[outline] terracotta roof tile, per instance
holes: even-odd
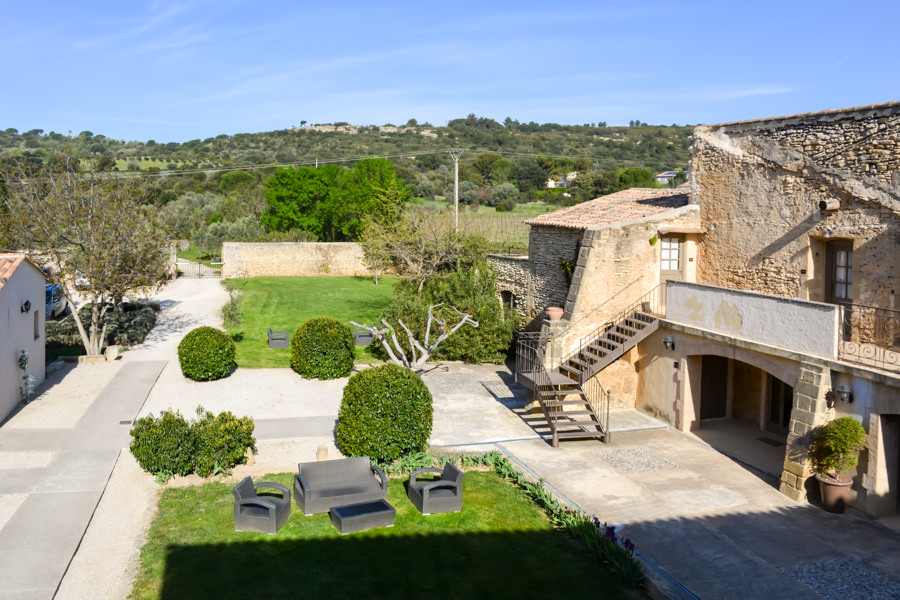
[[[551,226],[575,229],[586,229],[622,221],[640,218],[684,206],[688,204],[688,193],[683,189],[666,189],[632,188],[604,196],[557,211],[538,216],[524,221],[527,225]]]
[[[17,268],[25,261],[25,254],[0,254],[0,291],[3,288]]]

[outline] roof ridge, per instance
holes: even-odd
[[[891,102],[857,106],[800,113],[790,115],[778,116],[754,119],[727,122],[707,125],[709,127],[720,127],[736,125],[741,125],[766,122],[825,115],[883,109],[888,108],[900,107],[900,101],[891,101]]]

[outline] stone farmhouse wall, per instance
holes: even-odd
[[[533,293],[531,289],[531,278],[529,268],[529,257],[525,255],[508,255],[490,254],[488,257],[497,275],[497,291],[502,300],[504,292],[511,294],[513,308],[522,316],[526,318],[533,312]]]
[[[222,251],[222,277],[299,276],[364,276],[374,274],[363,262],[363,252],[360,245],[354,242],[340,243],[259,243],[225,242]]]
[[[691,162],[691,202],[700,205],[702,228],[716,224],[701,244],[698,262],[698,282],[820,301],[825,300],[826,244],[839,240],[852,242],[854,276],[852,302],[898,309],[896,295],[900,274],[900,102],[870,107],[833,111],[766,120],[700,127],[695,130]]]
[[[577,261],[585,230],[531,225],[529,236],[529,266],[534,297],[534,310],[539,313],[552,306],[565,307],[569,286],[561,265],[563,261]]]
[[[539,226],[532,225],[530,229],[529,255],[490,255],[489,257],[498,275],[498,294],[507,291],[515,295],[515,308],[529,321],[546,317],[545,309],[552,306],[565,307],[569,286],[561,266],[562,261],[576,262],[584,234],[583,230],[557,227]]]

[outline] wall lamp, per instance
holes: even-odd
[[[675,350],[675,342],[671,337],[667,336],[668,337],[663,338],[662,342],[666,351],[669,352]]]
[[[714,231],[717,227],[718,223],[716,222],[712,222],[708,227],[708,231],[710,232]]]
[[[21,312],[26,314],[30,312],[32,305],[32,303],[28,300],[27,300],[22,304],[21,308]]]
[[[853,394],[850,388],[845,385],[841,385],[835,389],[835,394],[836,398],[842,402],[849,403],[853,403]]]

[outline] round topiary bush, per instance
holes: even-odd
[[[355,352],[355,341],[353,330],[349,325],[328,317],[316,317],[305,322],[298,328],[291,341],[291,367],[303,377],[325,380],[349,376],[353,367]]]
[[[431,433],[433,420],[433,401],[431,393],[420,377],[410,370],[394,364],[389,364],[363,370],[352,376],[344,390],[337,426],[337,443],[346,456],[367,456],[380,462],[394,461],[407,453],[425,451]]]
[[[192,330],[183,338],[178,347],[178,356],[182,372],[185,377],[197,381],[209,381],[224,378],[231,374],[235,367],[235,345],[233,340],[226,332],[212,327],[204,326]]]

